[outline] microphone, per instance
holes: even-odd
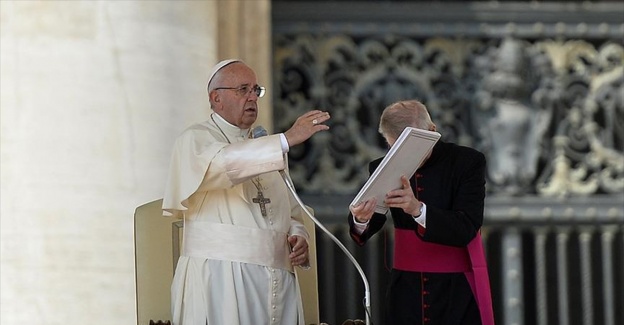
[[[291,179],[284,170],[280,170],[279,172],[284,182],[295,199],[300,206],[307,215],[324,233],[330,237],[334,242],[346,255],[359,273],[364,285],[365,294],[364,301],[366,325],[372,325],[371,314],[371,306],[370,302],[371,300],[369,283],[365,274],[361,267],[355,258],[341,242],[327,229],[323,226],[321,222],[314,217],[304,204],[297,194]]]
[[[371,307],[370,300],[371,302],[369,282],[363,270],[355,258],[342,243],[330,231],[326,229],[320,221],[315,218],[307,208],[298,195],[288,174],[286,174],[285,170],[278,170],[281,176],[288,189],[291,193],[299,205],[311,220],[343,251],[357,270],[363,282],[365,294],[364,301],[366,325],[372,325],[371,314]],[[268,135],[267,129],[261,126],[256,126],[251,131],[252,138],[254,139]]]
[[[268,134],[267,130],[263,127],[261,126],[257,126],[253,128],[251,132],[252,133],[252,137],[253,139],[265,136],[269,135]]]

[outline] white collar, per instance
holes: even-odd
[[[213,111],[212,116],[215,117],[214,120],[220,130],[225,133],[226,137],[241,137],[243,138],[248,136],[250,128],[242,129],[230,123],[222,117],[217,113]]]

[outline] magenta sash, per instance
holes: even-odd
[[[481,237],[479,232],[466,248],[455,247],[426,242],[419,238],[414,230],[395,229],[394,268],[400,270],[416,272],[446,273],[453,272],[463,272],[467,278],[478,305],[483,325],[494,325],[494,321],[488,272]]]

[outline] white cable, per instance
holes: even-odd
[[[341,249],[347,256],[358,271],[363,281],[365,289],[365,296],[364,301],[366,317],[366,325],[372,325],[370,317],[371,313],[370,296],[370,290],[368,281],[362,269],[357,261],[344,245],[329,231],[312,215],[303,203],[297,194],[291,181],[288,175],[283,170],[279,170],[280,173],[285,183],[289,189],[293,196],[297,201],[304,211],[312,221],[332,239]]]

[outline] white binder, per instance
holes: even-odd
[[[441,136],[438,132],[419,129],[411,127],[406,127],[383,159],[380,164],[366,182],[351,203],[352,207],[371,198],[376,197],[377,201],[375,212],[385,214],[388,209],[384,202],[385,196],[389,191],[401,188],[401,176],[404,175],[410,179],[416,171],[422,164],[431,151],[433,147]]]

